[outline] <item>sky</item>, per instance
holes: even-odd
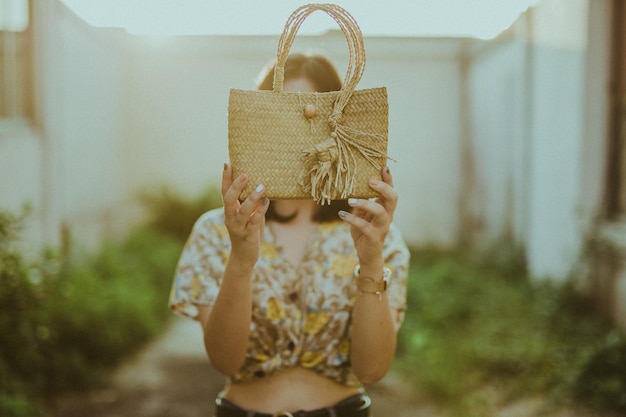
[[[279,34],[290,13],[307,1],[280,0],[65,0],[61,0],[80,17],[92,25],[100,27],[120,27],[133,34],[158,36],[210,34]],[[496,36],[508,27],[529,7],[541,0],[336,0],[335,3],[343,7],[354,16],[364,35],[405,36],[469,37],[488,39]],[[314,13],[303,24],[299,34],[321,33],[336,27],[334,21],[322,13]]]

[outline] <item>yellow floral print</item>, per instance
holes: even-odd
[[[350,345],[351,345],[349,340],[343,339],[340,343],[338,347],[338,350],[339,354],[345,357],[349,356],[350,349]]]
[[[268,355],[260,353],[256,353],[254,356],[254,359],[259,362],[265,362],[269,360],[270,358]]]
[[[269,298],[266,309],[266,317],[271,320],[276,320],[285,319],[286,315],[285,311],[280,301],[275,298]]]
[[[214,230],[219,237],[229,237],[228,230],[224,224],[220,224],[214,223],[212,226]]]
[[[200,293],[200,278],[201,278],[199,274],[195,274],[193,275],[192,286],[192,295],[193,297],[197,297]]]
[[[266,259],[271,260],[275,259],[277,255],[277,251],[276,247],[272,244],[268,242],[263,242],[261,243],[260,252],[262,257]]]
[[[305,326],[305,333],[310,334],[316,334],[327,324],[329,320],[328,316],[326,312],[323,311],[319,313],[308,313]]]
[[[332,273],[339,277],[347,277],[352,275],[357,263],[356,257],[352,254],[341,254],[334,257],[331,263],[330,269]]]
[[[320,364],[324,359],[324,355],[322,351],[316,351],[312,352],[304,352],[300,359],[300,363],[303,367],[307,368],[311,368],[316,366]]]

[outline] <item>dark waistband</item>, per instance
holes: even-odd
[[[238,406],[230,401],[219,396],[216,400],[216,408],[215,417],[368,417],[371,400],[365,393],[360,393],[349,397],[341,401],[330,407],[306,411],[284,412],[279,412],[274,414],[260,413],[244,409]]]

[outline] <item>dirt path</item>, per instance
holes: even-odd
[[[78,397],[65,399],[54,417],[210,417],[213,409],[212,402],[223,385],[224,378],[213,370],[208,363],[203,347],[201,332],[199,325],[193,321],[180,318],[175,318],[166,332],[158,339],[148,346],[143,351],[115,373],[111,387]],[[411,399],[410,393],[394,375],[390,375],[382,381],[368,389],[373,401],[374,416],[415,417],[438,417],[433,411]]]
[[[119,368],[112,379],[111,387],[73,398],[65,399],[54,417],[212,417],[213,400],[223,386],[224,378],[210,367],[204,351],[200,326],[193,321],[175,317],[166,332],[125,365]],[[449,417],[435,408],[416,400],[405,382],[393,372],[380,382],[367,388],[373,402],[372,413],[373,417]],[[570,409],[546,411],[542,409],[542,400],[528,399],[508,404],[484,404],[477,416],[486,417],[608,417],[610,416]]]

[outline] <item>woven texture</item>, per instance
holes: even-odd
[[[365,198],[375,197],[376,193],[367,185],[370,178],[379,178],[387,159],[388,109],[387,93],[385,87],[362,90],[355,89],[364,69],[365,59],[361,32],[353,18],[339,6],[324,4],[310,4],[297,9],[290,17],[279,41],[273,91],[244,90],[232,89],[230,93],[228,112],[229,153],[234,177],[246,172],[250,180],[240,198],[244,198],[260,183],[265,184],[267,197],[271,199],[313,199],[323,204],[333,200],[352,197]],[[284,67],[293,39],[300,25],[308,15],[317,10],[323,10],[336,21],[346,36],[350,54],[350,60],[342,91],[326,93],[283,92]],[[307,118],[304,111],[312,105],[315,109],[315,117]]]

